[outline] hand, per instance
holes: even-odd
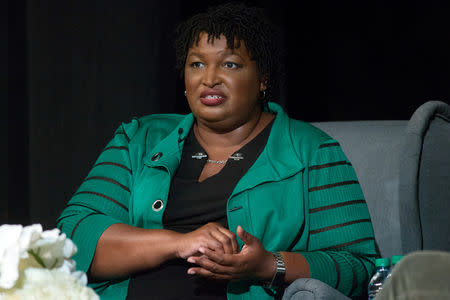
[[[177,238],[176,246],[176,257],[185,259],[191,256],[202,255],[198,251],[199,248],[210,249],[217,253],[228,254],[238,253],[239,249],[235,235],[230,231],[217,223],[209,223],[191,232],[181,235],[181,237]]]
[[[255,237],[248,233],[239,225],[237,229],[237,234],[241,240],[245,243],[242,249],[239,253],[225,253],[206,248],[207,247],[201,247],[197,250],[204,255],[200,256],[190,256],[187,261],[196,264],[200,267],[193,267],[188,270],[188,274],[195,274],[212,279],[223,280],[256,279],[263,281],[270,281],[275,271],[276,267],[275,259],[272,253],[266,250],[260,241]]]

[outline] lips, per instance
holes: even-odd
[[[203,91],[200,95],[200,99],[201,103],[205,105],[212,106],[219,105],[225,102],[227,98],[225,94],[219,90],[210,89]]]

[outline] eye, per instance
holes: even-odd
[[[232,62],[226,62],[222,65],[226,68],[231,69],[236,69],[242,67],[242,65]]]
[[[204,64],[200,62],[194,62],[190,63],[189,67],[190,65],[190,67],[196,69],[205,67],[204,66]]]

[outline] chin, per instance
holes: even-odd
[[[217,132],[223,132],[223,133],[231,131],[245,124],[245,120],[243,123],[242,121],[231,117],[217,116],[211,117],[203,116],[200,118],[200,122],[204,125],[213,130]]]
[[[202,115],[196,115],[196,118],[199,119],[204,123],[226,123],[231,122],[230,120],[223,116],[219,115],[212,115],[210,114],[206,115],[200,114]]]
[[[224,120],[226,120],[229,113],[227,113],[223,107],[209,107],[205,106],[199,108],[195,110],[192,110],[195,116],[206,121],[212,122],[216,122]]]

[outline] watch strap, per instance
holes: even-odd
[[[278,252],[272,252],[275,258],[276,262],[276,270],[270,284],[266,285],[267,288],[275,288],[282,287],[284,284],[285,275],[286,271],[285,263],[282,255]]]

